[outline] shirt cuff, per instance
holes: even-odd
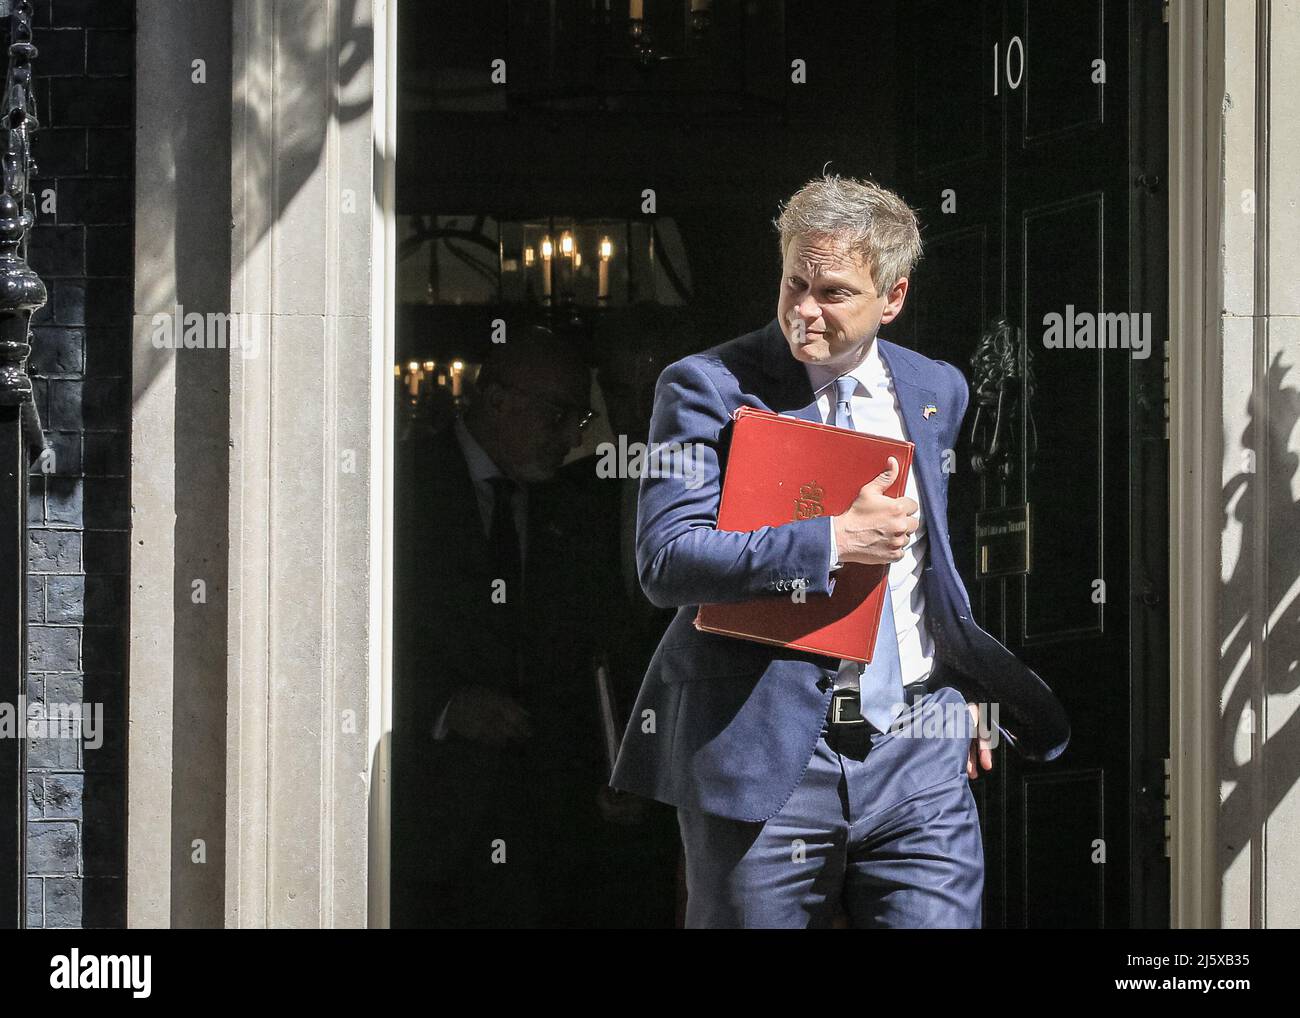
[[[829,538],[830,542],[831,558],[830,571],[834,571],[840,568],[843,564],[839,559],[837,543],[835,537],[834,526],[832,521]]]

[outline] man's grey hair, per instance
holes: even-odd
[[[910,276],[921,255],[921,242],[917,215],[896,193],[873,182],[829,174],[805,184],[786,202],[774,224],[779,231],[781,252],[784,259],[792,239],[826,238],[845,247],[870,267],[877,294],[885,295],[901,277]]]

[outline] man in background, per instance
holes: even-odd
[[[655,908],[662,901],[671,919],[672,886],[646,887],[645,800],[610,790],[606,717],[621,727],[639,678],[622,664],[627,598],[618,577],[618,490],[596,476],[590,457],[565,464],[592,419],[589,369],[576,345],[537,328],[492,348],[475,382],[466,414],[439,434],[414,434],[401,453],[397,485],[396,602],[393,785],[393,925],[462,928],[666,925]],[[601,703],[596,668],[604,667],[611,700]]]

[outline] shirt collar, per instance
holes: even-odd
[[[464,424],[463,418],[458,415],[454,421],[455,434],[464,455],[471,478],[476,483],[483,483],[494,477],[502,476],[502,472]]]
[[[860,391],[864,389],[867,396],[874,396],[889,387],[889,377],[888,372],[879,354],[878,338],[873,338],[864,357],[858,365],[846,372],[840,372],[815,364],[804,364],[815,397],[842,374],[856,378],[860,384]]]

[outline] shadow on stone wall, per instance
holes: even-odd
[[[1300,777],[1300,712],[1294,712],[1270,734],[1264,731],[1267,699],[1294,694],[1300,686],[1300,501],[1300,458],[1289,443],[1300,418],[1300,389],[1285,383],[1292,371],[1278,354],[1268,368],[1263,400],[1254,400],[1247,409],[1251,420],[1242,433],[1243,463],[1223,488],[1221,528],[1226,553],[1234,543],[1238,553],[1229,578],[1223,583],[1219,638],[1222,674],[1228,677],[1221,692],[1219,782],[1234,784],[1219,808],[1220,873],[1225,879],[1241,853],[1262,842],[1263,829]],[[1262,757],[1253,760],[1252,743],[1262,746]],[[1263,562],[1253,560],[1256,547],[1263,549]],[[1262,675],[1263,689],[1256,688],[1256,675]]]

